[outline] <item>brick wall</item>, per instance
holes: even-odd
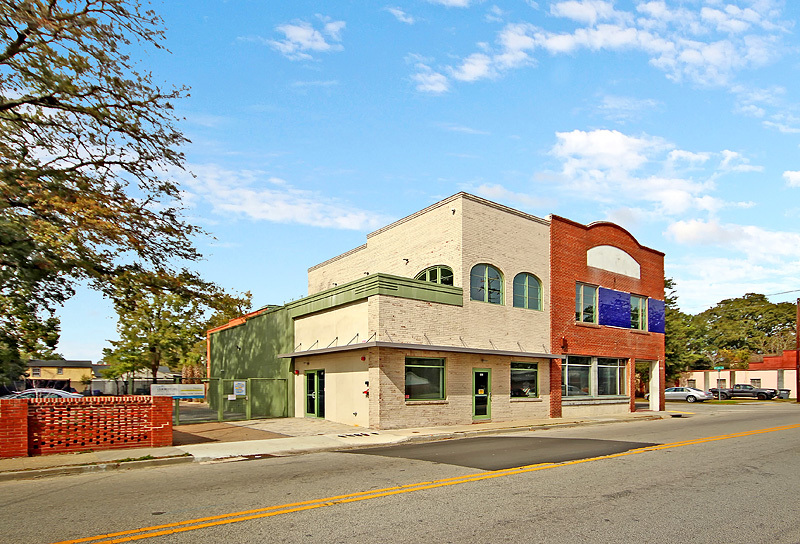
[[[641,245],[624,229],[611,223],[596,223],[585,226],[557,216],[551,216],[551,344],[554,353],[619,358],[634,360],[660,361],[660,383],[664,384],[664,335],[628,329],[579,323],[575,322],[575,282],[583,282],[607,288],[653,298],[664,300],[664,254]],[[603,245],[613,246],[624,251],[640,264],[640,279],[593,267],[587,266],[587,251],[591,248]],[[628,377],[632,376],[632,366],[628,364]]]
[[[27,417],[28,411],[28,405],[26,400],[18,399],[4,399],[0,401],[0,458],[20,457],[27,456],[28,452],[28,421]]]
[[[469,424],[473,422],[473,397],[472,370],[476,368],[491,370],[491,421],[508,421],[538,418],[547,419],[550,408],[550,360],[508,356],[462,353],[427,350],[409,350],[385,348],[371,348],[367,357],[370,369],[370,427],[380,429]],[[446,398],[442,400],[405,400],[405,361],[405,357],[445,358],[445,384]],[[539,363],[540,398],[536,400],[512,399],[510,395],[510,365],[511,361]],[[373,389],[373,383],[380,386]]]
[[[460,264],[462,213],[460,195],[455,195],[368,235],[366,244],[311,268],[308,272],[308,295],[333,287],[335,282],[340,285],[363,277],[365,272],[374,273],[379,272],[412,278],[430,266],[447,265],[453,269],[455,276],[455,285],[460,286],[461,271]]]
[[[5,400],[0,401],[0,457],[10,457],[96,450],[172,446],[172,399],[168,397],[129,396],[125,397],[94,397],[90,398]]]

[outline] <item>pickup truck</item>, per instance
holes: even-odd
[[[769,389],[755,388],[754,386],[747,384],[735,384],[733,388],[721,388],[723,389],[713,388],[709,389],[710,392],[720,399],[727,399],[737,397],[743,397],[756,398],[762,400],[773,399],[778,395],[778,391],[775,389]]]

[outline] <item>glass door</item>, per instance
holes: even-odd
[[[305,412],[307,417],[312,417],[325,418],[325,395],[324,397],[325,381],[324,370],[310,370],[305,372],[306,380],[306,407]]]
[[[490,419],[491,415],[491,371],[488,369],[473,369],[473,419]]]

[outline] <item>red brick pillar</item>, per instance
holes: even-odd
[[[550,418],[562,418],[562,359],[551,359],[550,366]]]
[[[172,397],[151,397],[152,401],[150,422],[151,421],[151,447],[172,446],[173,437],[172,432],[172,421],[173,401]]]
[[[24,457],[28,455],[28,404],[27,400],[21,399],[6,399],[0,401],[0,458],[20,457]]]

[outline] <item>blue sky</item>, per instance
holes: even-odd
[[[142,63],[163,85],[190,86],[192,95],[176,104],[182,130],[193,143],[185,147],[187,173],[172,172],[183,186],[187,218],[215,236],[196,241],[206,259],[195,267],[208,279],[234,291],[252,291],[254,305],[280,304],[306,295],[306,268],[364,243],[367,233],[457,192],[466,191],[541,217],[554,213],[584,223],[608,219],[628,228],[641,243],[666,253],[666,275],[676,280],[681,309],[696,314],[721,300],[751,292],[770,294],[800,289],[800,125],[798,3],[769,0],[600,1],[492,0],[309,1],[171,1],[152,6],[165,19],[167,54],[150,51],[141,55]],[[81,291],[63,310],[61,353],[68,358],[100,360],[107,339],[115,339],[115,317],[110,305],[95,293]],[[769,297],[774,301],[796,300],[798,292]]]

